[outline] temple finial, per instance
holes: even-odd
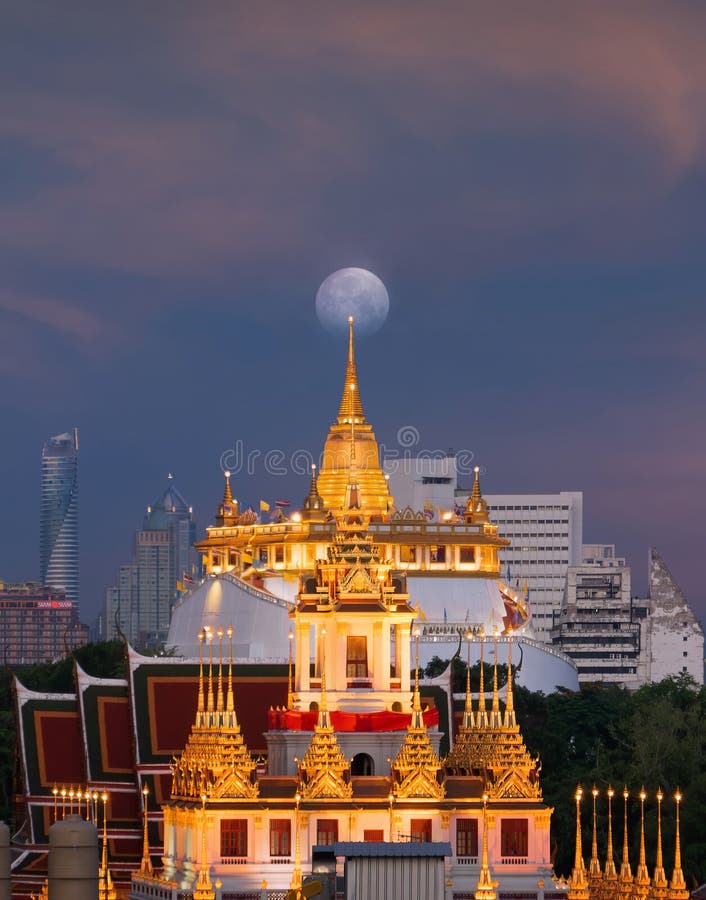
[[[671,892],[675,892],[678,897],[688,897],[682,868],[681,853],[680,828],[680,806],[683,796],[678,787],[674,797],[676,805],[676,820],[675,847],[674,866],[671,881],[669,886]]]
[[[639,793],[640,804],[640,831],[639,858],[634,881],[635,884],[643,888],[648,889],[650,884],[650,878],[646,863],[645,840],[644,817],[644,806],[647,795],[643,784]]]
[[[474,720],[472,708],[472,700],[470,676],[470,646],[472,638],[472,633],[470,629],[467,633],[467,660],[466,683],[465,705],[461,728],[464,731],[469,731],[473,729],[474,725]]]
[[[348,320],[349,330],[348,352],[345,382],[338,417],[339,424],[358,424],[363,422],[365,418],[360,398],[354,348],[354,321],[351,315]]]
[[[228,678],[226,704],[226,708],[229,714],[234,714],[234,704],[233,681],[232,675],[233,653],[233,627],[229,625],[226,632],[228,637],[229,644]],[[228,724],[232,724],[233,715],[230,715],[231,722]]]
[[[224,471],[225,481],[225,485],[223,499],[223,503],[228,503],[233,501],[233,498],[230,480],[231,474],[229,470]]]
[[[479,476],[480,470],[480,466],[475,466],[474,471],[475,475],[472,490],[465,507],[464,519],[467,524],[480,524],[489,522],[488,505],[482,496]]]
[[[513,630],[510,626],[508,629],[508,658],[507,669],[506,692],[505,729],[514,729],[516,726],[516,720],[514,708],[513,678],[512,669],[512,648]]]
[[[214,632],[209,626],[205,627],[209,650],[209,670],[207,696],[207,703],[208,721],[209,725],[213,724],[214,699],[213,682],[213,642]]]
[[[499,729],[502,724],[499,702],[498,679],[498,630],[496,626],[493,635],[493,686],[490,719],[490,728]]]
[[[578,785],[575,793],[576,813],[575,851],[574,866],[569,881],[569,890],[567,894],[568,900],[577,900],[589,897],[588,882],[585,869],[582,852],[581,813],[581,803],[583,795],[582,785]]]
[[[199,726],[203,725],[204,713],[205,709],[204,690],[203,652],[203,642],[205,638],[205,633],[203,629],[198,632],[199,648],[199,677],[198,698],[196,724]]]
[[[224,630],[220,625],[217,632],[217,634],[219,641],[219,661],[216,704],[216,709],[218,713],[222,713],[224,708],[223,681],[223,644]],[[221,724],[220,720],[222,716],[219,716],[219,725]]]
[[[628,831],[628,804],[629,792],[625,785],[623,792],[624,805],[623,840],[623,846],[622,859],[620,871],[620,881],[625,884],[632,883],[633,878],[629,858]]]
[[[497,884],[493,879],[489,866],[488,845],[487,805],[489,796],[485,791],[482,796],[483,806],[483,831],[482,844],[481,863],[478,880],[474,897],[478,900],[496,900],[497,894],[495,889]]]
[[[615,792],[610,784],[607,789],[608,805],[607,840],[606,859],[604,870],[604,879],[613,881],[617,879],[617,871],[615,865],[613,843],[612,820],[612,801]]]
[[[596,806],[599,793],[598,789],[594,783],[591,793],[593,798],[592,821],[592,848],[591,857],[589,865],[589,877],[592,879],[597,879],[601,877],[601,871],[600,862],[598,857],[597,840],[597,813]]]
[[[418,625],[416,625],[413,634],[415,642],[415,678],[412,705],[412,718],[410,727],[414,729],[423,729],[424,726],[419,686],[419,644],[420,630]]]
[[[484,646],[485,632],[481,628],[480,635],[480,654],[479,691],[478,706],[476,722],[478,729],[488,728],[488,723],[486,709],[486,704],[484,680]]]
[[[661,827],[661,807],[664,796],[660,785],[658,789],[656,796],[658,802],[657,817],[657,836],[656,861],[652,883],[654,889],[663,890],[668,888],[668,883],[663,865],[662,830]]]

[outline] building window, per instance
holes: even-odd
[[[364,829],[364,843],[373,843],[384,842],[384,833],[382,829]]]
[[[338,819],[317,819],[317,833],[316,844],[324,846],[333,845],[338,839]]]
[[[410,836],[412,842],[431,842],[432,838],[432,823],[431,819],[412,819],[410,823]]]
[[[401,564],[414,564],[416,561],[416,547],[412,545],[400,545],[399,550]]]
[[[284,545],[275,545],[275,563],[284,563]]]
[[[289,857],[291,852],[291,823],[289,819],[274,819],[270,821],[270,856],[275,857]]]
[[[221,857],[247,857],[248,852],[247,847],[247,819],[225,819],[221,821]]]
[[[435,544],[430,547],[430,563],[444,563],[446,560],[446,547],[443,545],[436,546]]]
[[[367,640],[365,636],[355,636],[349,635],[347,638],[347,677],[352,678],[367,678],[368,674],[367,657]]]
[[[475,548],[471,546],[461,546],[459,553],[459,559],[460,563],[475,563]]]
[[[528,853],[528,819],[501,819],[501,856],[506,857],[526,857]]]
[[[478,820],[469,818],[461,818],[457,820],[456,837],[456,853],[457,857],[477,857],[478,853]]]

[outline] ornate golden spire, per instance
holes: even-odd
[[[302,519],[306,521],[324,521],[327,515],[323,498],[319,493],[316,473],[317,469],[315,464],[311,464],[311,479],[309,492],[303,503],[302,515]]]
[[[348,354],[345,381],[338,416],[339,424],[362,423],[365,419],[359,392],[357,371],[354,350],[354,320],[351,315],[348,320],[349,328]]]
[[[575,856],[573,869],[569,881],[569,889],[567,895],[568,900],[588,900],[589,894],[587,877],[582,854],[581,813],[580,807],[583,793],[582,786],[578,785],[575,793],[576,813]]]
[[[490,728],[495,730],[502,728],[502,720],[499,703],[498,680],[498,630],[496,626],[494,630],[493,663],[493,685],[492,700],[490,718]]]
[[[685,900],[689,897],[689,892],[686,887],[684,876],[682,869],[681,854],[680,829],[680,806],[683,796],[678,787],[674,797],[676,805],[676,820],[675,849],[674,866],[671,880],[669,886],[669,894],[670,900]]]
[[[484,648],[485,632],[481,628],[480,635],[480,656],[479,679],[479,688],[478,707],[476,721],[478,729],[486,729],[488,726],[488,720],[486,710],[486,703],[484,681]]]
[[[210,868],[208,864],[207,850],[206,804],[207,797],[204,792],[200,797],[202,806],[201,849],[201,859],[198,876],[193,893],[193,900],[215,900],[215,892],[210,877]]]
[[[512,665],[512,644],[513,630],[510,626],[507,631],[508,641],[508,655],[507,672],[506,703],[504,724],[505,730],[514,729],[517,725],[514,707],[513,678]]]
[[[237,798],[252,799],[258,796],[258,787],[253,778],[256,766],[245,744],[235,711],[232,677],[232,627],[228,627],[229,648],[228,681],[225,708],[223,701],[222,670],[222,653],[219,667],[218,708],[214,708],[214,684],[212,652],[212,631],[205,632],[209,639],[209,671],[206,710],[203,710],[203,663],[200,667],[199,705],[185,750],[172,764],[172,798],[196,799],[204,795],[216,798]]]
[[[628,832],[628,801],[629,793],[625,785],[623,792],[624,805],[623,840],[623,844],[622,859],[620,871],[619,880],[623,885],[631,885],[633,880],[629,857]]]
[[[350,799],[352,795],[352,787],[350,781],[350,763],[345,759],[332,726],[327,705],[325,647],[326,629],[322,627],[321,682],[321,690],[317,722],[312,739],[303,758],[298,764],[300,784],[299,791],[303,799]]]
[[[466,635],[467,639],[467,664],[464,713],[461,726],[461,730],[467,732],[471,731],[475,726],[472,708],[472,699],[470,675],[471,666],[470,661],[470,647],[473,633],[469,630]]]
[[[148,799],[149,789],[146,784],[142,789],[143,803],[143,848],[141,864],[139,872],[141,877],[152,877],[154,873],[149,851],[148,826]]]
[[[103,826],[102,845],[101,864],[99,868],[98,878],[99,892],[99,900],[117,900],[117,892],[113,884],[111,874],[108,865],[107,815],[107,807],[108,793],[102,792],[101,797],[103,805]]]
[[[597,841],[597,827],[596,804],[599,791],[594,783],[591,793],[593,801],[592,814],[592,848],[591,857],[589,865],[589,877],[593,883],[600,879],[602,874],[600,863],[598,856]]]
[[[661,826],[661,807],[664,796],[660,786],[658,789],[656,796],[658,804],[657,813],[657,836],[656,859],[654,873],[652,881],[652,894],[654,898],[666,898],[668,892],[667,890],[669,885],[663,865],[662,831]]]
[[[233,502],[233,498],[230,481],[231,473],[227,469],[224,473],[225,479],[225,485],[223,499],[224,504]]]
[[[419,688],[419,626],[414,629],[415,649],[415,683],[412,704],[412,717],[404,740],[392,765],[392,777],[396,796],[402,799],[419,798],[442,799],[445,793],[444,784],[440,781],[441,771],[441,761],[432,746],[423,718]]]
[[[295,853],[294,864],[290,886],[290,890],[295,891],[300,891],[303,883],[303,875],[301,861],[300,809],[301,795],[298,791],[295,795]]]
[[[487,503],[482,496],[479,477],[480,470],[480,466],[475,466],[474,469],[475,476],[472,490],[465,507],[464,519],[467,524],[476,524],[487,523],[489,520],[488,507]]]
[[[614,796],[614,790],[610,784],[607,790],[608,804],[607,842],[606,859],[604,871],[604,876],[607,881],[613,881],[617,880],[617,871],[615,866],[613,844],[612,819],[612,800]]]
[[[216,524],[220,526],[237,524],[239,520],[239,509],[237,500],[234,499],[232,492],[230,479],[232,475],[228,470],[224,471],[225,483],[223,498],[218,507],[216,518]]]
[[[647,896],[650,886],[650,878],[646,863],[644,825],[644,803],[647,796],[643,785],[639,793],[640,805],[640,834],[639,857],[638,864],[633,882],[633,897],[638,898]]]
[[[487,812],[488,794],[484,792],[482,799],[483,801],[483,831],[481,861],[480,871],[475,893],[475,900],[496,900],[496,889],[498,882],[493,880],[489,866],[488,851],[488,835]]]

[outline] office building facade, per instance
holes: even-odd
[[[78,428],[73,431],[52,437],[43,445],[41,475],[40,528],[40,580],[43,585],[65,593],[67,599],[72,601],[78,613],[79,603],[79,504],[78,481]]]

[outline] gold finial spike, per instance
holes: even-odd
[[[496,900],[497,895],[495,888],[496,884],[493,880],[489,866],[488,849],[488,836],[487,813],[488,794],[484,792],[482,799],[483,801],[483,833],[482,842],[481,865],[476,890],[474,895],[477,900]]]
[[[150,858],[148,836],[148,799],[149,789],[146,784],[142,789],[143,803],[143,851],[140,869],[140,875],[145,876],[153,876],[153,866]]]
[[[212,724],[214,705],[213,676],[213,639],[214,635],[213,630],[206,626],[206,636],[209,648],[209,673],[208,680],[207,703],[207,710],[209,714],[209,724]]]
[[[414,689],[412,703],[412,718],[410,727],[413,729],[424,729],[424,726],[419,686],[419,645],[420,629],[418,623],[414,629],[413,635],[415,643],[415,676]]]
[[[215,892],[210,877],[209,865],[207,860],[206,821],[206,806],[207,794],[201,794],[202,814],[202,825],[201,832],[202,836],[201,845],[201,858],[198,877],[193,894],[194,900],[215,900]]]
[[[294,635],[292,630],[290,629],[288,634],[289,646],[288,677],[287,709],[289,710],[293,709],[293,692],[292,669],[292,652]]]
[[[597,840],[597,816],[596,805],[599,792],[595,784],[594,784],[591,792],[593,800],[592,819],[592,849],[589,867],[589,876],[592,878],[600,878],[601,874],[600,862],[598,857]]]
[[[614,859],[612,820],[612,800],[614,796],[614,790],[610,784],[607,789],[608,805],[607,841],[606,860],[604,870],[605,879],[612,880],[617,879],[617,872]]]
[[[649,873],[646,864],[645,842],[644,823],[644,806],[647,795],[643,785],[639,793],[640,805],[640,832],[639,859],[635,877],[635,883],[647,888],[650,883]]]
[[[232,503],[233,498],[230,480],[231,474],[229,470],[224,471],[225,481],[225,486],[223,499],[223,503]]]
[[[227,635],[229,642],[228,678],[226,704],[227,711],[232,714],[234,710],[233,678],[232,674],[233,660],[233,628],[230,624],[227,629]],[[232,716],[230,724],[232,725]]]
[[[657,813],[657,836],[656,861],[652,884],[654,888],[662,890],[668,888],[668,883],[663,865],[662,831],[661,826],[661,807],[664,796],[660,785],[658,789],[656,796],[658,804]]]
[[[354,323],[352,315],[348,320],[349,330],[348,352],[345,382],[338,417],[339,425],[348,423],[352,425],[362,423],[365,418],[359,393],[357,372],[354,349]]]
[[[467,660],[466,683],[465,705],[461,728],[464,731],[471,731],[474,727],[474,720],[472,708],[472,700],[470,676],[470,648],[472,637],[472,631],[469,629],[466,635],[467,641]]]
[[[507,670],[506,693],[505,726],[506,729],[514,729],[516,726],[516,720],[514,708],[513,678],[512,669],[512,650],[513,630],[510,626],[507,633],[508,635],[508,657]]]
[[[625,785],[623,792],[623,797],[624,801],[623,842],[622,861],[620,871],[620,881],[624,883],[632,883],[632,873],[629,860],[628,829],[627,820],[628,822],[628,802],[629,792]]]
[[[300,814],[300,809],[301,795],[298,791],[295,795],[295,853],[294,866],[290,883],[290,890],[300,892],[302,887],[303,877],[301,862]]]
[[[327,705],[326,686],[326,636],[327,632],[325,626],[321,630],[321,681],[320,692],[319,713],[317,721],[317,728],[326,729],[331,727],[330,719]]]
[[[216,706],[218,713],[222,713],[224,708],[223,683],[223,642],[224,630],[220,625],[217,632],[219,643],[219,656],[218,679]],[[219,718],[219,724],[222,717],[221,715]]]
[[[498,680],[498,630],[495,626],[493,636],[493,686],[490,722],[491,728],[499,728],[501,723],[499,703]]]
[[[686,886],[684,876],[682,869],[681,854],[680,827],[680,804],[683,797],[678,787],[674,797],[676,805],[676,822],[675,845],[674,867],[670,884],[670,889],[674,891],[684,891]]]
[[[199,647],[199,681],[198,694],[197,717],[196,724],[201,726],[205,707],[204,696],[204,682],[203,659],[203,642],[205,638],[205,633],[202,628],[198,633]]]
[[[476,720],[477,726],[480,729],[488,727],[484,681],[484,648],[485,632],[481,628],[480,635],[480,662],[479,689],[478,708]]]
[[[582,785],[578,785],[575,793],[576,811],[576,821],[575,854],[574,865],[569,882],[569,890],[567,895],[570,900],[579,900],[579,898],[588,898],[589,894],[588,889],[588,882],[582,854],[581,811],[581,804],[583,793]]]

